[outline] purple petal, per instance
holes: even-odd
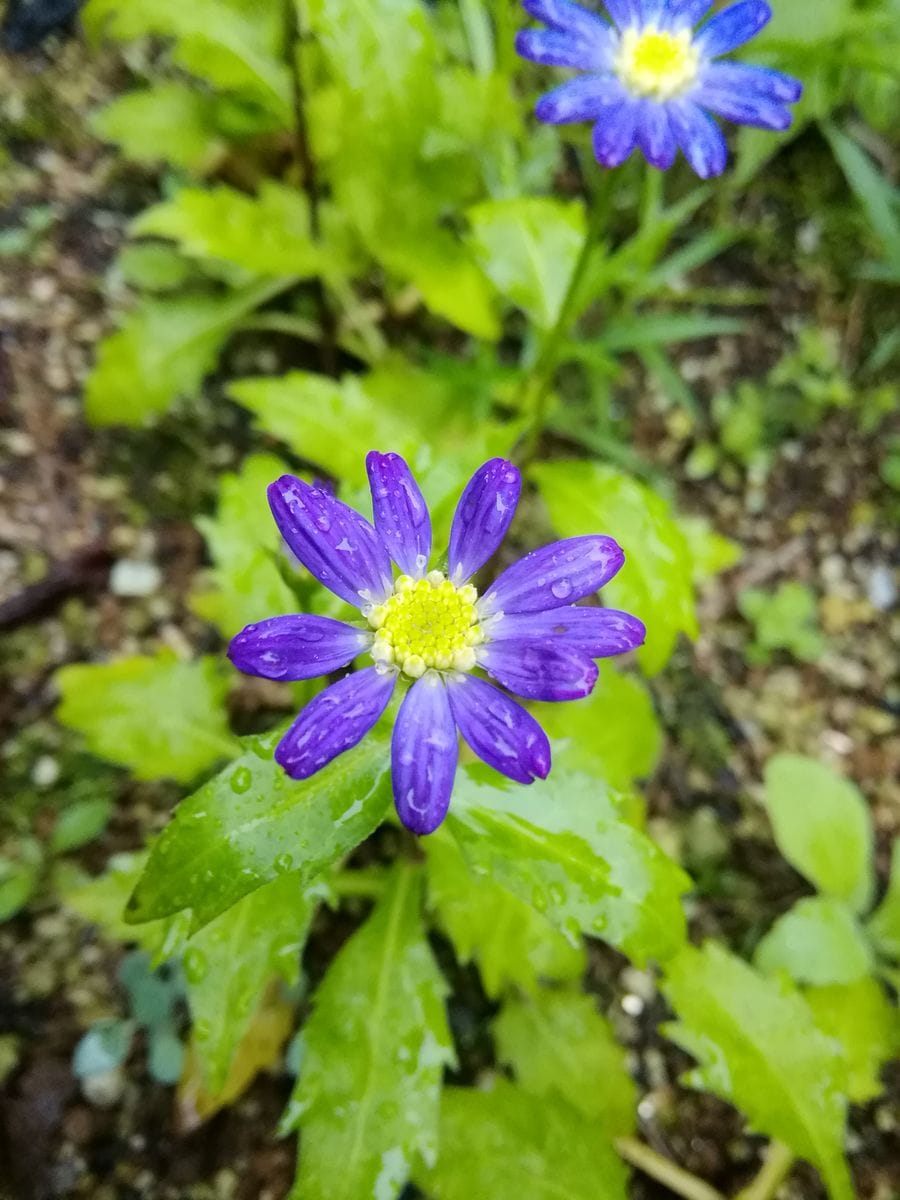
[[[373,451],[367,455],[366,463],[373,503],[375,527],[390,555],[401,571],[409,575],[420,575],[431,553],[432,533],[428,507],[408,466],[400,455],[393,453],[383,454]]]
[[[581,121],[591,121],[597,119],[599,113],[615,102],[627,100],[626,94],[619,80],[613,76],[592,75],[580,76],[568,81],[540,98],[534,110],[538,119],[551,124],[560,124]]]
[[[646,636],[646,628],[641,620],[627,613],[607,608],[571,606],[542,612],[503,615],[486,624],[485,633],[492,643],[513,639],[537,639],[542,640],[560,638],[593,658],[607,657],[628,652],[643,644]]]
[[[599,590],[618,572],[624,561],[624,552],[613,538],[601,535],[589,535],[558,541],[533,551],[510,566],[492,585],[479,606],[480,614],[485,617],[494,612],[515,613],[538,612],[571,604]]]
[[[452,713],[465,741],[480,758],[501,773],[522,784],[530,784],[537,778],[546,779],[551,765],[551,752],[548,738],[539,724],[524,708],[493,686],[474,676],[460,674],[451,678],[447,684]]]
[[[590,694],[597,680],[598,669],[587,653],[564,640],[518,638],[483,644],[478,651],[478,663],[507,689],[528,699],[554,701],[579,699]]]
[[[401,705],[394,727],[392,742],[392,770],[393,792],[398,816],[405,827],[416,835],[430,834],[441,824],[448,810],[458,759],[458,738],[445,685],[439,673],[429,671],[411,687]]]
[[[664,12],[668,6],[668,0],[638,0],[638,5],[641,11],[641,20],[644,25],[659,25]]]
[[[728,154],[727,147],[723,134],[712,118],[695,104],[687,100],[671,101],[668,106],[669,117],[673,131],[691,166],[700,178],[707,179],[721,174],[725,169]]]
[[[701,80],[701,86],[708,86],[719,92],[730,91],[742,96],[761,97],[784,104],[796,103],[803,95],[803,86],[801,82],[772,68],[729,61],[709,63],[704,69]]]
[[[705,17],[712,7],[714,0],[674,0],[669,4],[668,9],[661,22],[661,27],[669,29],[691,27],[695,25]]]
[[[673,165],[677,152],[677,142],[671,126],[665,105],[646,99],[642,106],[637,128],[638,132],[638,142],[648,162],[654,167],[661,170],[668,170]]]
[[[696,48],[708,59],[732,52],[756,36],[772,17],[772,11],[766,0],[743,0],[713,17],[700,31],[695,39]]]
[[[640,0],[604,0],[604,5],[613,20],[619,28],[623,29],[636,24],[641,20],[641,5]]]
[[[454,582],[459,583],[469,578],[491,558],[501,544],[515,513],[521,490],[521,476],[517,467],[507,460],[496,458],[487,462],[477,470],[462,493],[453,519],[449,547],[449,572]]]
[[[608,37],[610,32],[608,24],[598,15],[569,0],[523,0],[523,7],[528,14],[560,32],[571,31],[580,35],[585,39],[596,38],[602,41]]]
[[[297,614],[270,618],[247,626],[233,638],[228,649],[228,657],[237,669],[247,674],[275,680],[298,681],[329,674],[346,666],[372,643],[373,635],[334,619],[315,615]]]
[[[792,122],[792,112],[783,105],[752,93],[741,94],[731,90],[718,90],[704,83],[691,95],[696,103],[724,118],[737,123],[777,131],[783,131],[789,128]]]
[[[563,32],[558,30],[530,29],[517,32],[515,44],[518,54],[522,57],[543,65],[568,67],[593,72],[606,64],[612,51],[611,32],[606,42],[597,37],[587,37],[575,32]]]
[[[285,475],[268,487],[269,503],[278,528],[293,553],[312,575],[330,590],[358,608],[366,600],[379,603],[390,593],[392,576],[389,556],[375,530],[362,516],[324,490],[312,487],[294,476]]]
[[[641,107],[640,102],[628,98],[621,103],[610,106],[599,116],[593,132],[593,146],[596,159],[603,166],[611,168],[621,165],[630,155],[634,149],[637,141],[637,122]]]
[[[276,747],[275,758],[290,777],[300,780],[313,775],[334,758],[356,745],[382,716],[391,698],[396,682],[396,673],[381,674],[374,666],[346,676],[321,692],[304,708]]]

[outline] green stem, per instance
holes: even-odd
[[[618,1152],[625,1161],[664,1185],[683,1200],[724,1200],[723,1194],[696,1176],[682,1168],[637,1139],[631,1137],[616,1139],[615,1146]]]
[[[352,898],[379,899],[384,893],[387,882],[387,873],[379,868],[362,868],[342,871],[331,880],[332,891],[341,899]]]
[[[771,1200],[789,1173],[795,1161],[795,1156],[789,1148],[780,1142],[772,1141],[767,1148],[762,1167],[752,1182],[737,1195],[736,1200]]]
[[[578,300],[600,233],[606,222],[606,207],[600,203],[592,206],[590,219],[581,250],[573,268],[555,323],[547,335],[533,367],[523,381],[519,394],[519,403],[526,411],[530,409],[531,419],[519,455],[520,465],[527,465],[534,458],[547,417],[554,374],[559,364],[562,347],[578,314],[576,310]]]

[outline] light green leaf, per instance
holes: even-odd
[[[119,97],[92,114],[91,125],[94,133],[104,141],[116,143],[127,157],[133,161],[152,164],[165,162],[200,174],[210,170],[224,154],[225,144],[217,130],[215,122],[215,99],[184,83],[166,81]]]
[[[316,906],[327,890],[317,882],[305,891],[297,872],[277,878],[243,898],[190,938],[184,957],[184,968],[194,1029],[194,1042],[199,1051],[207,1087],[214,1096],[223,1088],[235,1055],[268,984],[276,976],[293,986],[299,977],[300,956]]]
[[[428,898],[440,928],[451,940],[459,961],[476,961],[488,996],[497,997],[513,985],[527,991],[536,991],[539,979],[570,980],[580,977],[587,965],[583,944],[573,945],[543,916],[528,904],[488,877],[473,874],[453,839],[444,832],[427,839]]]
[[[900,960],[900,837],[892,844],[891,869],[887,893],[867,924],[867,930],[879,951],[891,960]]]
[[[841,1044],[849,1065],[849,1099],[855,1103],[865,1103],[878,1097],[885,1090],[879,1078],[882,1068],[900,1053],[900,1016],[895,1006],[889,1002],[880,983],[868,977],[849,985],[811,988],[805,992],[805,997],[813,1013],[816,1025],[826,1034]]]
[[[111,1071],[122,1064],[128,1055],[135,1029],[134,1022],[110,1018],[97,1021],[81,1038],[74,1051],[72,1069],[76,1078],[84,1079]]]
[[[144,211],[132,224],[132,233],[141,236],[151,235],[171,239],[190,257],[226,261],[256,275],[279,277],[289,275],[304,279],[318,274],[324,266],[323,252],[311,237],[308,200],[298,189],[269,180],[263,183],[258,194],[253,197],[223,184],[212,188],[181,188],[174,197]]]
[[[801,899],[789,912],[779,918],[757,947],[754,957],[755,966],[768,975],[783,970],[798,982],[816,985],[849,984],[871,973],[873,965],[872,952],[858,924],[843,902],[826,897]]]
[[[627,1171],[610,1145],[598,1132],[596,1124],[561,1101],[551,1105],[505,1080],[496,1079],[490,1091],[450,1087],[444,1090],[441,1108],[440,1135],[440,1156],[434,1169],[417,1174],[416,1181],[432,1200],[524,1200],[626,1200]]]
[[[0,855],[0,922],[6,921],[25,906],[37,887],[40,879],[43,862],[43,855],[41,847],[37,840],[28,838],[22,841],[19,846],[19,855],[15,859]]]
[[[585,699],[564,705],[546,704],[532,706],[532,711],[553,741],[555,762],[570,770],[582,771],[606,780],[614,788],[629,789],[637,779],[651,776],[661,755],[662,735],[651,698],[645,686],[636,678],[621,674],[611,667],[603,667],[593,693]]]
[[[420,878],[409,866],[400,866],[372,916],[339,952],[320,987],[304,1034],[305,1056],[300,1076],[283,1121],[283,1129],[301,1127],[302,1139],[298,1176],[290,1196],[310,1200],[358,1200],[362,1197],[396,1197],[418,1161],[433,1163],[437,1153],[438,1115],[443,1068],[454,1061],[443,1001],[446,987],[431,954],[420,917]]]
[[[58,721],[84,735],[88,748],[99,756],[127,766],[138,779],[170,778],[187,783],[218,760],[234,752],[237,743],[229,733],[225,701],[231,675],[224,661],[211,656],[191,662],[180,661],[170,650],[154,655],[121,659],[107,664],[73,665],[61,668],[54,677],[62,698],[56,713]]]
[[[685,936],[685,922],[679,896],[690,887],[690,879],[645,835],[625,822],[624,803],[600,781],[582,774],[557,772],[527,788],[497,780],[486,768],[473,767],[459,773],[448,822],[472,869],[515,893],[560,927],[575,944],[580,932],[598,935],[640,963],[650,958],[664,960],[678,950]]]
[[[637,652],[642,667],[652,675],[667,663],[681,631],[694,638],[698,630],[692,579],[694,565],[691,550],[677,520],[666,501],[637,480],[613,468],[584,461],[557,461],[534,466],[531,472],[548,507],[552,522],[562,537],[601,533],[613,536],[624,548],[627,562],[602,593],[607,604],[636,614],[647,626],[647,643]]]
[[[809,1007],[787,978],[768,979],[720,946],[708,941],[701,951],[686,945],[677,958],[668,963],[662,989],[677,1015],[677,1022],[664,1030],[669,1037],[698,1060],[699,1065],[686,1076],[689,1085],[709,1091],[734,1104],[745,1114],[754,1130],[784,1142],[796,1155],[811,1162],[822,1174],[832,1200],[852,1200],[853,1189],[843,1152],[846,1111],[846,1065],[832,1041],[815,1027]]]
[[[256,308],[291,284],[291,279],[257,281],[243,289],[220,296],[182,295],[178,299],[146,300],[128,315],[119,330],[100,343],[97,362],[86,384],[86,413],[92,423],[137,425],[169,408],[178,398],[196,395],[206,374],[214,368],[220,350],[238,323]]]
[[[247,624],[272,616],[293,612],[297,606],[296,598],[279,571],[277,557],[280,553],[281,539],[268,507],[266,491],[268,485],[290,469],[283,461],[271,455],[259,454],[247,457],[237,473],[224,475],[220,481],[219,502],[215,517],[197,517],[196,525],[205,538],[214,565],[207,582],[190,596],[191,607],[202,617],[217,625],[225,636],[232,636]]]
[[[549,329],[557,319],[574,266],[584,242],[586,227],[584,207],[578,202],[566,203],[551,198],[517,197],[486,201],[470,209],[467,214],[472,227],[473,250],[484,271],[503,297],[520,308],[542,329]]]
[[[900,273],[900,215],[898,211],[898,198],[900,194],[878,170],[870,158],[855,141],[829,122],[824,122],[822,129],[847,180],[863,207],[872,229],[884,244],[887,260],[896,272]]]
[[[846,901],[856,913],[865,910],[870,900],[873,886],[871,821],[865,800],[853,783],[844,779],[824,764],[799,755],[779,754],[766,763],[764,802],[772,822],[776,843],[783,856],[820,891]]]
[[[643,348],[660,346],[665,347],[688,341],[737,333],[745,329],[745,323],[737,319],[706,314],[701,312],[681,314],[655,313],[650,312],[609,321],[601,328],[597,342],[613,355]]]
[[[377,733],[370,734],[360,745],[338,757],[308,780],[293,782],[275,761],[272,753],[284,730],[278,730],[264,737],[246,739],[242,755],[182,803],[153,847],[147,867],[126,910],[128,922],[139,923],[191,908],[193,930],[199,929],[243,897],[281,875],[295,870],[304,886],[357,846],[381,822],[389,803],[387,741]]]
[[[60,812],[53,830],[50,845],[53,853],[63,853],[81,846],[93,840],[104,830],[113,808],[112,802],[104,797],[80,801],[66,807]]]
[[[773,650],[787,650],[803,661],[815,661],[825,652],[826,644],[818,626],[818,606],[815,594],[809,587],[791,579],[782,583],[775,591],[769,592],[763,589],[749,588],[740,593],[738,603],[741,613],[754,624],[755,642],[747,656],[756,661],[768,662]]]
[[[632,1135],[636,1124],[637,1090],[626,1068],[626,1051],[616,1041],[609,1023],[598,1013],[593,998],[575,991],[542,989],[531,997],[508,999],[494,1025],[499,1061],[512,1066],[521,1085],[529,1092],[541,1097],[551,1106],[560,1095],[583,1115],[596,1121],[604,1139]]]
[[[719,573],[728,570],[739,562],[742,556],[741,545],[717,533],[706,518],[697,516],[679,516],[678,523],[687,541],[693,562],[693,577],[695,584],[699,585]]]

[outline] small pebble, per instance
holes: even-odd
[[[162,573],[157,565],[153,563],[126,559],[120,559],[113,565],[110,575],[110,588],[113,594],[122,597],[144,597],[150,595],[158,590],[162,581]]]
[[[898,590],[896,574],[888,565],[881,563],[874,566],[868,577],[867,584],[867,593],[869,601],[875,609],[884,612],[891,610],[897,603],[898,597]]]
[[[41,755],[35,762],[31,774],[32,781],[37,788],[51,788],[58,780],[60,773],[60,767],[58,761],[50,755]]]
[[[125,1085],[125,1074],[119,1066],[108,1071],[95,1074],[86,1077],[81,1080],[81,1090],[86,1100],[95,1107],[106,1108],[114,1106],[122,1097]]]

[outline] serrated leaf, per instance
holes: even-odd
[[[299,977],[300,957],[315,908],[326,891],[315,883],[305,890],[298,875],[292,872],[250,893],[191,937],[184,954],[184,968],[194,1029],[193,1044],[200,1057],[207,1091],[212,1100],[221,1092],[253,1014],[272,980],[278,977],[291,986]]]
[[[768,975],[784,970],[797,982],[815,985],[849,984],[869,974],[873,966],[872,952],[853,915],[842,902],[828,897],[814,897],[801,900],[777,921],[757,947],[754,957],[755,966]]]
[[[596,1121],[605,1139],[631,1135],[636,1126],[637,1089],[626,1068],[626,1051],[615,1039],[610,1025],[597,1011],[594,998],[574,991],[541,989],[531,997],[508,998],[493,1026],[499,1061],[512,1066],[523,1089],[543,1098],[550,1105],[560,1096],[586,1117]]]
[[[440,1135],[440,1157],[433,1169],[417,1173],[416,1181],[432,1200],[472,1200],[476,1197],[501,1200],[626,1200],[627,1171],[609,1143],[598,1132],[596,1124],[563,1102],[552,1105],[505,1080],[496,1079],[490,1091],[451,1087],[444,1090],[441,1108]]]
[[[376,910],[337,955],[318,990],[304,1036],[305,1055],[301,1073],[282,1125],[286,1129],[301,1127],[302,1137],[298,1176],[290,1196],[310,1200],[356,1200],[364,1196],[395,1196],[402,1190],[417,1161],[433,1162],[437,1152],[438,1110],[443,1069],[454,1060],[443,1002],[446,989],[426,939],[420,913],[421,878],[409,866],[399,866]]]
[[[215,120],[216,100],[185,83],[164,81],[142,90],[130,92],[117,98],[92,114],[90,124],[94,133],[104,141],[116,143],[128,159],[144,163],[166,162],[188,170],[203,172],[211,168],[223,154],[225,145],[217,130]]]
[[[888,889],[882,901],[867,924],[867,930],[880,952],[892,960],[900,960],[900,838],[894,840],[892,848],[891,867]]]
[[[460,962],[477,962],[485,990],[490,997],[498,997],[512,985],[531,992],[538,988],[540,979],[564,981],[579,978],[585,969],[586,957],[582,944],[574,946],[543,915],[488,877],[473,874],[453,839],[445,834],[439,834],[426,841],[429,904],[441,929],[449,938]]]
[[[283,730],[262,737],[245,739],[243,754],[176,808],[173,818],[152,848],[149,861],[125,912],[130,924],[153,920],[186,909],[192,910],[192,927],[195,931],[253,891],[283,874],[294,871],[305,886],[357,846],[382,821],[390,801],[387,738],[374,732],[353,749],[339,756],[310,779],[293,782],[273,759],[273,752]]]
[[[804,993],[819,1028],[842,1045],[849,1067],[848,1096],[853,1103],[865,1103],[878,1097],[884,1089],[880,1076],[882,1068],[900,1053],[900,1016],[895,1005],[891,1004],[878,981],[868,978],[847,985],[808,988]]]
[[[685,920],[679,897],[690,887],[690,879],[648,837],[625,822],[625,804],[601,782],[583,774],[556,772],[527,788],[497,780],[486,768],[472,767],[459,773],[448,820],[450,829],[476,874],[486,875],[537,909],[576,942],[580,932],[599,936],[640,963],[652,958],[663,960],[677,951],[685,938]]]
[[[257,195],[251,196],[225,185],[209,188],[181,188],[172,199],[146,209],[132,224],[132,234],[163,237],[176,242],[183,253],[193,258],[219,260],[230,263],[256,275],[279,277],[290,275],[302,280],[318,274],[324,268],[323,252],[313,239],[310,231],[309,206],[305,196],[298,190],[270,180],[263,183]]]
[[[121,659],[107,664],[73,665],[61,668],[54,677],[62,698],[56,712],[57,720],[82,734],[91,752],[128,767],[139,780],[170,777],[180,782],[190,782],[202,771],[233,752],[237,744],[229,732],[225,700],[231,681],[226,664],[213,656],[188,662],[177,659],[173,652],[164,651],[156,655]]]
[[[611,667],[602,668],[598,682],[592,694],[585,699],[563,705],[543,704],[532,706],[532,711],[553,741],[555,762],[568,770],[582,771],[606,780],[613,788],[626,789],[632,787],[637,779],[649,777],[655,769],[662,747],[662,734],[648,690],[637,678],[621,674]]]
[[[602,592],[606,603],[637,615],[647,625],[647,640],[637,653],[643,669],[652,674],[660,670],[670,657],[680,632],[694,638],[698,631],[692,576],[694,563],[690,548],[676,518],[666,501],[637,480],[611,467],[583,461],[558,461],[534,466],[531,472],[548,507],[553,524],[562,537],[601,533],[613,536],[625,549],[626,564]]]
[[[855,785],[816,760],[793,754],[779,754],[766,763],[764,801],[772,823],[776,843],[783,856],[821,892],[845,901],[857,912],[864,910],[870,901],[873,886],[872,865],[872,827],[866,802]]]
[[[693,1086],[710,1091],[735,1105],[745,1114],[754,1130],[784,1142],[796,1155],[809,1161],[820,1170],[832,1200],[851,1200],[853,1189],[843,1151],[846,1110],[846,1065],[836,1044],[815,1027],[809,1007],[787,978],[768,979],[715,943],[707,942],[701,951],[687,945],[667,966],[662,988],[678,1018],[664,1031],[699,1062],[686,1079]]]
[[[126,317],[119,330],[100,342],[96,364],[86,383],[86,413],[91,422],[101,425],[113,424],[138,425],[168,409],[178,399],[196,394],[205,376],[213,369],[222,346],[240,321],[267,300],[290,285],[291,279],[256,281],[242,289],[219,296],[204,294],[180,296],[176,299],[145,300]]]
[[[563,202],[552,198],[514,197],[486,201],[470,209],[467,214],[472,230],[472,243],[475,255],[486,274],[503,297],[520,308],[542,329],[549,329],[557,319],[576,262],[583,246],[586,229],[585,212],[580,202]]]

